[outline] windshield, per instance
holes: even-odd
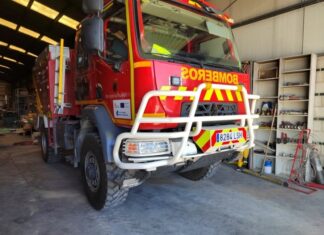
[[[232,32],[230,28],[224,23],[213,18],[199,14],[165,2],[156,0],[141,0],[141,11],[142,17],[140,16],[139,24],[141,48],[146,55],[150,55],[178,60],[182,58],[185,63],[189,60],[198,61],[202,64],[213,66],[219,65],[229,67],[241,68],[241,63],[239,59]]]

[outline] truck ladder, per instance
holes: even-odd
[[[63,114],[64,112],[64,108],[72,106],[71,105],[64,102],[65,100],[65,90],[66,68],[66,63],[70,58],[69,48],[64,47],[64,41],[62,38],[60,41],[60,46],[50,46],[50,53],[53,60],[55,60],[55,81],[54,96],[55,114]]]

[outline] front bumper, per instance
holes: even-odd
[[[155,171],[157,167],[176,165],[190,160],[195,161],[203,157],[216,153],[231,151],[241,151],[245,149],[254,147],[254,131],[258,126],[253,125],[253,119],[260,117],[254,113],[255,104],[259,96],[248,94],[246,89],[242,86],[238,86],[214,84],[200,84],[196,91],[153,91],[149,92],[144,96],[133,126],[130,132],[126,132],[119,135],[116,140],[113,152],[113,157],[116,165],[122,169]],[[233,128],[247,128],[249,139],[246,143],[229,144],[224,146],[219,146],[213,149],[213,152],[209,151],[199,154],[186,154],[186,148],[191,139],[199,135],[203,130],[203,124],[213,122],[236,121],[240,120],[240,125],[230,127]],[[202,91],[207,89],[229,90],[242,93],[246,114],[242,115],[216,116],[195,116]],[[130,139],[144,140],[157,139],[167,139],[171,142],[180,141],[179,147],[168,156],[159,156],[136,158],[137,160],[128,161],[126,162],[122,161],[121,152],[122,145],[125,140]],[[144,117],[144,113],[149,100],[153,97],[160,97],[163,96],[174,96],[191,97],[193,99],[190,111],[188,117],[157,118],[148,118]],[[185,124],[184,131],[168,132],[139,132],[139,125],[146,123],[168,123]],[[229,126],[217,126],[217,130],[225,130]],[[195,123],[195,128],[192,127]]]

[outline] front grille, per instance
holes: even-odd
[[[238,111],[237,110],[237,104],[217,103],[204,103],[202,102],[198,104],[197,110],[195,116],[219,116],[232,115],[236,115]],[[181,115],[182,117],[186,117],[188,116],[190,111],[191,103],[183,103],[182,106],[181,111]]]

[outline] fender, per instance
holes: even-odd
[[[48,117],[44,115],[38,115],[36,124],[35,129],[38,130],[39,130],[41,124],[43,123],[45,128],[48,128],[49,126],[49,124]]]
[[[89,105],[82,110],[81,119],[81,129],[76,140],[75,151],[78,163],[80,160],[80,154],[83,141],[86,134],[92,131],[96,128],[98,132],[101,141],[103,154],[106,162],[113,162],[113,156],[112,154],[115,142],[115,140],[119,134],[126,131],[126,129],[117,127],[115,125],[112,121],[107,111],[104,106],[98,105]]]

